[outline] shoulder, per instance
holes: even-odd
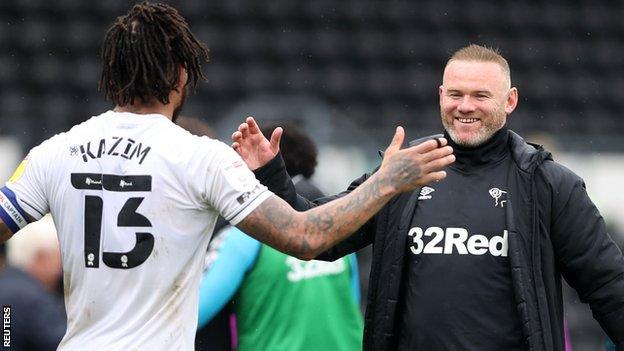
[[[55,160],[65,155],[68,156],[79,152],[78,149],[72,149],[67,140],[67,132],[63,132],[55,135],[45,140],[38,145],[32,148],[28,153],[24,161],[39,167],[46,167],[55,164]]]
[[[536,175],[542,179],[547,184],[553,187],[558,188],[564,186],[570,187],[579,184],[583,185],[584,182],[582,178],[574,172],[565,166],[552,160],[546,160],[536,169]]]

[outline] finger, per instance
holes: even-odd
[[[456,160],[455,155],[451,154],[442,158],[435,159],[428,163],[423,167],[423,172],[426,173],[436,172],[439,171],[453,163]]]
[[[428,184],[442,180],[448,175],[445,171],[436,171],[438,172],[433,172],[429,173],[421,178],[421,180],[424,184]]]
[[[435,149],[438,148],[438,145],[443,146],[447,145],[448,141],[444,138],[440,138],[436,139],[433,139],[414,146],[413,147],[417,152],[421,153],[425,153]]]
[[[238,131],[237,131],[233,133],[231,137],[232,141],[239,142],[242,140],[242,133]]]
[[[247,123],[243,123],[239,126],[238,131],[242,134],[242,138],[248,138],[250,135],[249,131],[249,127]]]
[[[232,148],[238,152],[239,147],[240,149],[240,144],[237,142],[233,142],[231,145]]]
[[[262,134],[262,133],[259,126],[255,120],[252,116],[248,116],[246,120],[246,124],[247,124],[249,128],[249,132],[252,134]]]
[[[281,138],[283,134],[283,128],[279,127],[277,127],[272,133],[270,141],[271,148],[275,153],[279,152],[280,148],[280,144]]]
[[[395,133],[392,140],[390,144],[386,149],[385,153],[388,154],[388,153],[392,154],[400,149],[403,143],[405,135],[403,127],[399,126],[395,129]]]
[[[426,163],[427,163],[433,160],[445,157],[453,153],[453,151],[452,147],[448,146],[443,146],[445,147],[434,149],[426,153],[422,154],[421,153],[422,161]]]

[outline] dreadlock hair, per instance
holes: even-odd
[[[145,104],[155,98],[163,104],[168,104],[171,91],[176,90],[181,66],[186,69],[188,76],[186,85],[195,88],[199,79],[207,80],[201,70],[201,64],[208,61],[208,48],[197,40],[190,30],[186,21],[173,7],[163,4],[151,4],[146,1],[136,5],[124,16],[118,17],[106,33],[102,48],[103,68],[98,88],[104,91],[106,100],[112,100],[118,107],[134,103],[137,97]]]

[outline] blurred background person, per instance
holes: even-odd
[[[28,228],[27,234],[17,236],[12,240],[7,242],[8,248],[8,260],[9,264],[24,271],[37,280],[45,290],[51,294],[56,295],[62,278],[62,266],[59,246],[56,229],[51,215],[47,215],[39,221],[31,224]]]
[[[29,225],[22,230],[9,241],[6,249],[4,244],[0,246],[0,304],[11,306],[11,350],[20,351],[47,351],[56,349],[66,330],[66,318],[62,301],[57,293],[62,271],[59,246],[54,225],[52,219],[49,215],[38,221]],[[5,257],[5,248],[8,253]]]
[[[239,350],[362,350],[363,321],[359,307],[359,277],[355,255],[349,255],[333,262],[302,261],[277,251],[253,239],[234,227],[226,227],[220,235],[220,239],[211,243],[210,252],[211,262],[200,286],[199,324],[200,328],[232,300],[231,306],[236,316],[236,328],[237,341],[233,347]],[[317,151],[313,141],[294,125],[287,125],[281,140],[284,160],[288,171],[292,176],[298,193],[310,199],[316,199],[324,194],[308,179],[313,175],[316,164]],[[276,126],[268,126],[272,131]]]

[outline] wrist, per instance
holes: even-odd
[[[389,175],[386,175],[386,170],[381,170],[371,175],[371,179],[377,186],[378,193],[382,197],[392,197],[398,194],[400,191]]]
[[[252,170],[256,177],[258,179],[262,182],[263,179],[269,178],[274,174],[281,171],[283,169],[285,169],[285,163],[279,152],[272,159],[257,168]]]

